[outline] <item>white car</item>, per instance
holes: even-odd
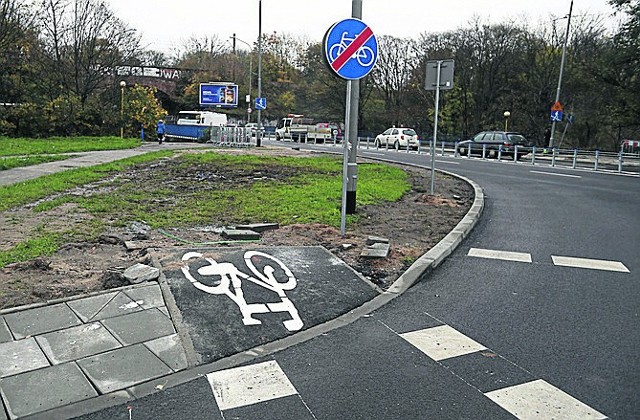
[[[401,148],[409,148],[417,150],[419,146],[419,141],[418,136],[414,129],[398,127],[392,127],[375,137],[374,144],[376,148],[387,147],[395,148],[397,150]]]

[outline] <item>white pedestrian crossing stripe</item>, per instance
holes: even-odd
[[[567,420],[598,419],[606,419],[607,417],[566,393],[543,380],[538,380],[531,382],[492,391],[485,394],[490,399],[517,418],[522,420],[535,419],[563,419]]]
[[[527,253],[514,252],[494,250],[471,248],[468,253],[468,256],[490,259],[530,263],[532,262],[531,254]]]
[[[556,256],[552,255],[552,260],[554,265],[559,266],[588,269],[608,271],[630,273],[630,271],[622,262],[614,261],[593,259],[573,257]],[[471,257],[500,260],[517,262],[532,263],[532,257],[530,253],[514,252],[508,251],[474,248],[470,248],[467,255]]]
[[[444,325],[436,327],[400,334],[400,336],[434,360],[438,361],[471,353],[487,349],[483,346],[448,325]]]
[[[538,380],[485,393],[488,398],[519,419],[566,419],[570,420],[593,419],[606,419],[607,417],[566,393],[543,380]],[[489,349],[447,325],[435,327],[404,333],[399,335],[432,359],[439,361]]]
[[[603,260],[557,256],[552,256],[552,258],[554,265],[559,266],[600,270],[620,272],[624,272],[628,273],[630,272],[626,266],[622,262]]]
[[[221,411],[298,394],[298,392],[275,360],[262,363],[229,369],[210,373],[206,375],[218,406]]]

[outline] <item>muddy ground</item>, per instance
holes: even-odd
[[[317,224],[297,224],[285,226],[263,233],[259,246],[306,245],[321,245],[383,289],[387,287],[417,259],[437,243],[456,226],[469,209],[474,198],[471,186],[457,178],[439,174],[435,182],[436,196],[429,196],[430,171],[415,169],[406,169],[410,174],[413,187],[399,202],[374,206],[359,206],[356,211],[361,217],[357,224],[347,226],[347,234],[343,238],[338,228]],[[233,220],[219,220],[205,226],[195,226],[187,228],[158,230],[151,229],[142,222],[134,222],[123,228],[113,229],[92,242],[67,243],[54,255],[21,263],[9,264],[0,270],[0,309],[8,308],[117,287],[129,284],[122,275],[125,269],[138,262],[154,265],[154,255],[175,247],[192,247],[194,243],[203,243],[221,241],[218,227],[233,225]],[[79,227],[92,216],[85,213],[72,204],[67,204],[49,211],[36,213],[31,205],[0,213],[0,249],[10,249],[43,225],[49,230]],[[139,167],[124,174],[119,177],[145,186],[160,178],[159,171],[172,172],[172,160],[168,159],[151,167]],[[389,238],[391,246],[390,256],[383,259],[367,259],[360,256],[369,235]],[[262,148],[259,153],[304,155],[304,152]],[[228,183],[237,185],[255,180],[244,175],[234,180],[232,174],[225,174]],[[72,193],[88,194],[103,187],[99,183],[85,186]],[[180,169],[186,180],[202,178],[200,168],[193,168],[193,173]],[[253,153],[244,150],[226,153]],[[288,170],[281,176],[291,176]]]

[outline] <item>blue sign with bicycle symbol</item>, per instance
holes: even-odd
[[[378,58],[378,46],[376,38],[372,31],[365,23],[358,19],[354,18],[349,18],[336,23],[326,32],[323,44],[324,55],[329,66],[339,77],[349,80],[357,80],[362,78],[368,74],[373,68]]]

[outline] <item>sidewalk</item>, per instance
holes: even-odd
[[[347,293],[341,303],[337,301],[336,285],[348,284],[334,272],[339,263],[321,262],[322,267],[300,260],[301,250],[292,249],[291,260],[300,264],[287,263],[298,278],[317,277],[317,273],[326,273],[326,283],[317,282],[302,296],[292,295],[292,301],[302,307],[301,316],[307,325],[301,330],[278,336],[259,337],[264,344],[218,359],[194,361],[194,334],[215,342],[229,342],[228,337],[247,333],[247,329],[229,324],[230,319],[237,324],[239,317],[238,307],[229,299],[223,300],[229,309],[221,315],[200,306],[218,322],[217,330],[206,337],[202,328],[190,331],[183,322],[193,320],[195,312],[183,314],[184,301],[203,301],[200,295],[189,296],[178,288],[171,279],[180,274],[180,257],[155,261],[155,265],[163,270],[159,280],[93,294],[0,311],[0,395],[5,409],[0,411],[0,420],[30,417],[48,419],[73,417],[115,404],[121,404],[144,395],[196,379],[204,374],[263,356],[307,340],[354,321],[380,307],[401,294],[421,278],[426,271],[440,264],[472,229],[482,213],[484,202],[482,190],[469,180],[476,193],[472,208],[454,230],[418,260],[384,293],[362,286],[348,288],[348,293],[358,293],[357,299]],[[3,172],[0,185],[8,185],[6,174],[15,182],[75,167],[94,165],[165,148],[183,148],[184,144],[147,144],[133,150],[86,153],[73,159]],[[353,282],[364,280],[347,266],[341,273]],[[304,301],[317,303],[317,309],[310,311]],[[219,266],[230,265],[224,258]],[[225,305],[216,303],[218,311]],[[311,320],[314,316],[319,320],[314,324]],[[197,290],[187,283],[188,290]],[[204,323],[214,322],[203,318]]]

